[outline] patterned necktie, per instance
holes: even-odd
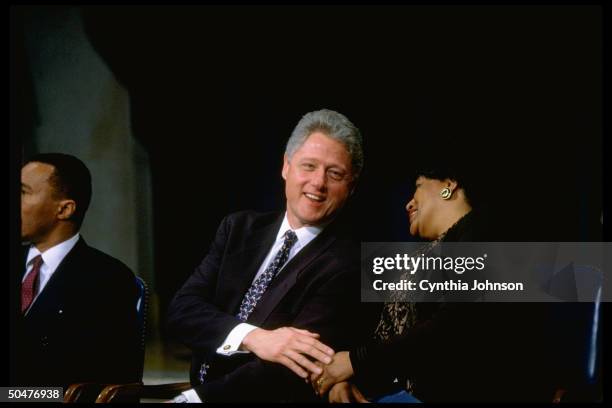
[[[41,255],[37,255],[32,261],[33,266],[31,270],[26,277],[26,279],[22,282],[21,291],[21,310],[23,314],[28,309],[32,302],[36,294],[36,286],[37,286],[40,269],[43,262]]]
[[[247,292],[242,301],[239,312],[237,316],[241,321],[246,321],[272,280],[284,265],[287,261],[290,250],[297,240],[296,233],[289,229],[284,235],[284,242],[282,246],[271,263],[267,267],[263,273],[255,280]]]

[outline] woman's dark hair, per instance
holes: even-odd
[[[455,151],[448,154],[441,154],[432,162],[429,165],[421,163],[413,175],[415,180],[421,176],[428,178],[442,181],[448,179],[456,181],[459,187],[464,189],[466,198],[471,206],[475,208],[481,206],[483,202],[482,187],[480,184],[483,180],[479,180],[477,167],[475,162],[471,162],[464,156]]]
[[[54,171],[49,181],[56,191],[60,196],[74,200],[76,203],[76,209],[72,219],[76,223],[77,227],[80,227],[90,203],[92,194],[91,175],[89,170],[83,162],[77,158],[71,155],[60,153],[42,153],[32,157],[23,165],[33,162],[45,163],[54,167]]]

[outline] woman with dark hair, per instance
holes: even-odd
[[[520,304],[441,302],[411,302],[394,292],[393,302],[386,302],[372,340],[348,351],[338,352],[320,375],[311,375],[311,382],[319,396],[329,392],[329,402],[368,402],[364,395],[379,402],[436,402],[440,401],[457,402],[537,400],[541,397],[534,394],[531,385],[523,383],[527,362],[531,368],[535,366],[533,350],[542,350],[537,336],[526,317],[520,318]],[[417,252],[427,254],[443,242],[474,242],[487,240],[484,224],[474,209],[475,203],[464,182],[469,177],[450,170],[420,172],[416,179],[414,196],[406,205],[410,226],[410,234],[430,241]],[[545,389],[541,398],[545,400],[553,395]]]

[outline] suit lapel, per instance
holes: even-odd
[[[253,311],[249,318],[249,323],[257,325],[263,324],[270,315],[273,310],[295,284],[300,273],[313,261],[319,256],[326,251],[329,246],[336,240],[332,225],[331,225],[292,258],[272,281],[266,292]]]
[[[27,256],[29,252],[30,245],[26,245],[22,245],[21,250],[21,262],[18,274],[18,282],[22,283],[21,282],[24,276],[26,268]],[[21,288],[21,283],[20,286]]]
[[[231,292],[236,295],[230,297],[228,304],[228,312],[233,313],[237,313],[243,298],[248,289],[251,285],[256,274],[273,244],[285,214],[282,214],[271,223],[257,230],[253,231],[244,238],[245,246],[230,255],[227,261],[227,269],[233,272],[230,278]]]
[[[73,272],[80,269],[77,264],[79,258],[79,254],[87,245],[81,236],[73,249],[66,255],[59,265],[30,309],[25,316],[27,319],[33,319],[41,313],[48,312],[55,308],[62,307],[61,300],[67,298],[62,293],[73,291],[72,287],[75,283],[76,277],[72,277]]]

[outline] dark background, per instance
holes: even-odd
[[[170,298],[205,254],[222,216],[240,209],[270,210],[283,208],[282,156],[288,135],[304,113],[324,107],[342,112],[360,128],[364,137],[365,169],[350,209],[363,241],[411,241],[404,206],[411,196],[414,169],[457,157],[477,179],[476,191],[485,201],[495,239],[505,241],[566,241],[601,240],[602,189],[602,32],[600,7],[502,6],[361,6],[107,7],[83,7],[85,27],[91,42],[130,94],[133,133],[148,148],[153,182],[155,276],[163,313]],[[28,124],[28,113],[16,111],[16,115]],[[15,73],[24,71],[17,58]]]

